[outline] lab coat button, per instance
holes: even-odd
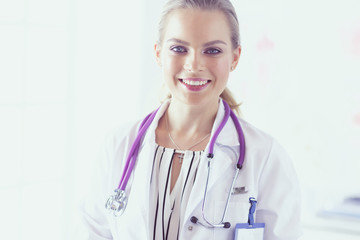
[[[188,226],[188,230],[191,231],[193,230],[193,227],[192,226]]]

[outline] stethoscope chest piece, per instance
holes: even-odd
[[[110,196],[105,205],[106,209],[113,211],[114,216],[116,216],[117,217],[122,215],[126,207],[127,203],[127,199],[125,191],[120,189],[115,189],[114,194]]]

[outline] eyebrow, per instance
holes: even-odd
[[[206,47],[216,44],[222,44],[227,45],[226,42],[225,42],[221,40],[213,40],[215,41],[211,41],[204,44],[203,46]]]
[[[203,43],[203,47],[207,47],[215,44],[222,44],[227,45],[226,42],[225,42],[221,40],[216,40],[208,42],[204,44]],[[172,39],[167,40],[167,42],[174,42],[182,44],[186,46],[189,46],[190,44],[189,42],[174,38],[170,38]]]

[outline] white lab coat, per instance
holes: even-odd
[[[197,175],[185,214],[180,235],[180,239],[233,239],[235,223],[247,223],[249,208],[249,197],[257,198],[256,222],[262,222],[266,223],[264,240],[289,240],[296,239],[301,235],[300,218],[300,192],[298,183],[292,163],[285,151],[273,138],[240,119],[241,126],[244,132],[246,146],[245,161],[234,187],[246,187],[247,193],[233,195],[225,219],[232,224],[230,229],[217,228],[213,229],[208,229],[196,224],[191,223],[190,218],[195,215],[201,221],[201,206],[207,173],[207,161],[205,153],[199,165]],[[169,105],[167,101],[160,108],[144,138],[135,168],[126,190],[128,194],[128,204],[123,216],[115,217],[105,207],[105,202],[114,190],[118,186],[126,156],[136,136],[139,123],[121,129],[107,140],[101,159],[101,163],[97,169],[98,175],[89,195],[82,208],[84,219],[90,233],[90,239],[95,240],[114,239],[139,240],[152,239],[152,230],[155,208],[155,204],[150,197],[149,188],[153,158],[156,145],[155,140],[155,131],[158,121]],[[212,163],[207,202],[205,213],[207,218],[214,222],[220,221],[238,158],[239,150],[238,136],[233,123],[230,118],[216,141]],[[213,128],[212,133],[216,130],[224,115],[224,105],[220,104]]]

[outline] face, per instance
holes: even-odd
[[[225,15],[221,11],[217,11],[180,9],[176,10],[169,14],[165,27],[162,41],[159,45],[155,45],[156,58],[162,69],[164,79],[166,84],[172,95],[173,100],[180,101],[184,103],[192,105],[217,104],[220,95],[226,86],[231,68],[235,68],[239,58],[241,50],[238,46],[235,50],[231,43],[231,35],[230,28]]]

